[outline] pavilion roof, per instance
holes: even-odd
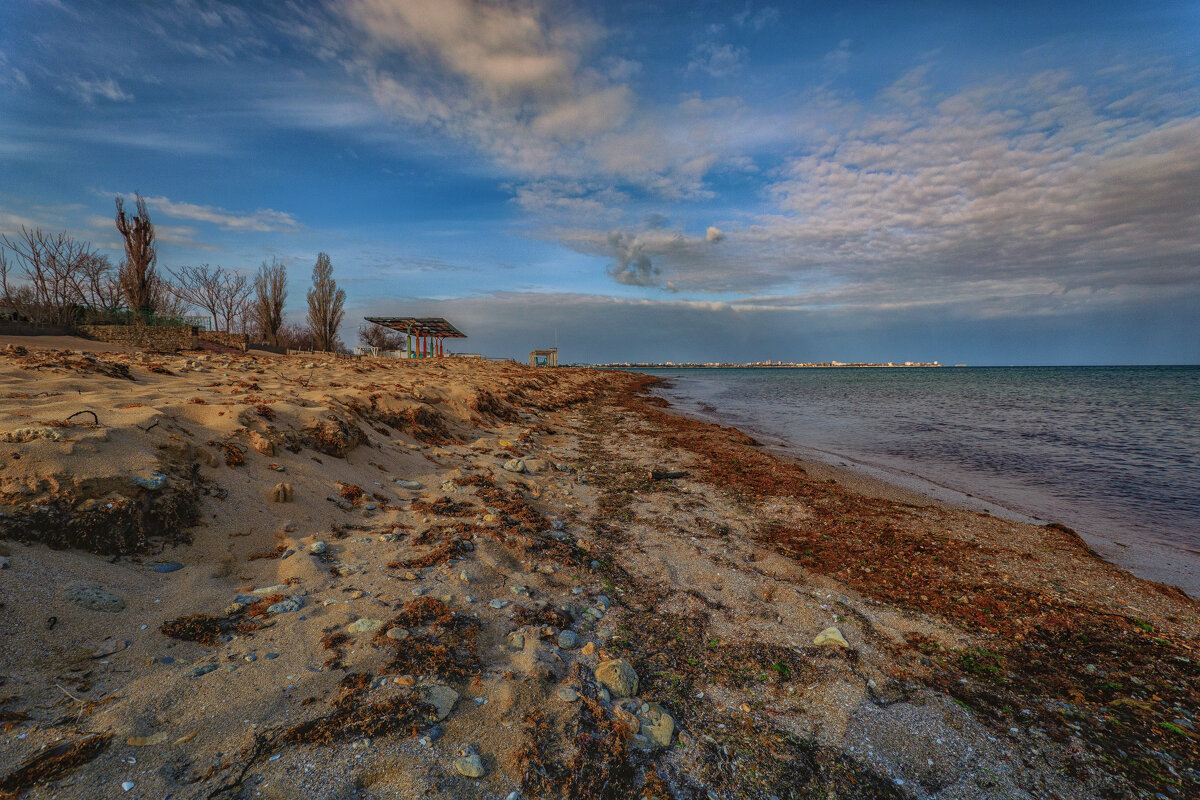
[[[366,321],[397,331],[413,335],[440,338],[467,338],[466,334],[462,333],[444,318],[388,317],[365,317]]]

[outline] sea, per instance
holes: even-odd
[[[734,426],[796,457],[845,467],[958,506],[1031,522],[1059,522],[1077,531],[1103,557],[1140,576],[1178,586],[1200,598],[1200,366],[1086,367],[796,368],[689,368],[637,370],[668,379],[654,390],[682,413]]]

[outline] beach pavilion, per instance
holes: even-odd
[[[405,334],[405,346],[406,357],[413,358],[441,357],[446,355],[444,348],[444,339],[468,337],[444,318],[388,317],[365,317],[365,321]]]

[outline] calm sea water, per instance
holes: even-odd
[[[702,415],[781,442],[833,463],[842,462],[910,482],[918,479],[936,494],[939,486],[972,497],[963,504],[1003,509],[1043,521],[1059,521],[1081,532],[1104,556],[1143,575],[1179,585],[1200,596],[1200,367],[1039,367],[1035,368],[776,369],[652,370],[671,382],[659,392],[686,412]]]

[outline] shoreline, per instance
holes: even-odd
[[[670,413],[645,392],[655,378],[590,370],[536,370],[509,363],[310,362],[304,357],[120,354],[4,350],[0,345],[0,432],[10,459],[0,463],[5,648],[0,653],[10,746],[0,757],[0,782],[26,787],[25,799],[88,798],[131,781],[142,796],[373,798],[412,796],[482,800],[519,790],[529,797],[677,796],[714,791],[720,798],[786,796],[1003,798],[1021,795],[1078,799],[1200,787],[1193,730],[1200,691],[1198,603],[1177,591],[1136,578],[1099,559],[1068,529],[1014,523],[905,496],[872,497],[866,486],[771,452],[740,431]],[[103,745],[56,769],[24,770],[58,745],[102,736]],[[601,679],[618,659],[638,678],[627,700]],[[96,411],[97,421],[66,418],[82,408]],[[465,775],[463,750],[480,757]]]
[[[919,473],[861,461],[854,457],[793,442],[709,409],[701,401],[691,401],[685,406],[677,401],[690,398],[656,395],[671,403],[676,412],[695,419],[720,425],[733,425],[763,442],[782,457],[790,459],[815,472],[827,472],[836,479],[863,492],[895,499],[903,497],[932,501],[963,510],[988,513],[1003,519],[1037,525],[1060,524],[1076,530],[1106,561],[1141,578],[1178,587],[1194,598],[1200,598],[1200,553],[1161,542],[1141,541],[1136,548],[1107,535],[1092,532],[1069,519],[1051,519],[1012,507],[1004,502],[971,492],[944,485]],[[662,393],[670,392],[671,376],[650,376],[659,378],[663,382]]]

